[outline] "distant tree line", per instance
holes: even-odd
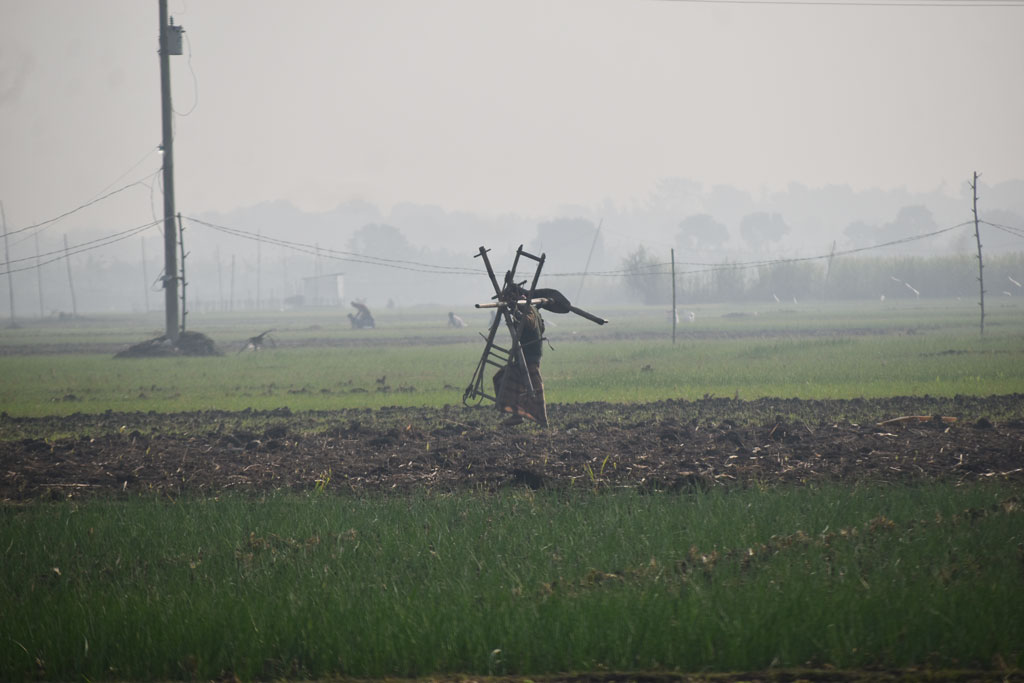
[[[763,266],[749,267],[728,261],[696,270],[679,268],[676,274],[676,294],[678,303],[761,302],[797,303],[801,301],[874,300],[961,298],[977,298],[979,293],[977,257],[970,255],[927,257],[883,257],[849,256],[811,261],[780,261]],[[649,305],[670,305],[672,295],[671,267],[664,256],[640,247],[622,260],[622,283],[633,299]],[[985,260],[984,274],[987,297],[1024,296],[1024,253],[994,254]]]

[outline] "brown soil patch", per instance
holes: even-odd
[[[331,492],[385,492],[495,490],[503,487],[629,489],[645,491],[692,491],[700,488],[781,484],[1003,480],[1024,483],[1024,396],[913,398],[842,401],[802,401],[793,399],[669,401],[634,406],[602,403],[548,406],[552,427],[546,431],[528,423],[511,429],[500,426],[500,415],[491,407],[402,408],[296,413],[285,408],[269,412],[117,413],[41,418],[0,417],[0,500],[108,494],[214,495],[229,491],[259,494],[275,490],[312,491],[321,480]],[[904,415],[937,416],[933,419],[880,423]]]
[[[181,332],[176,341],[165,335],[133,345],[115,354],[114,358],[149,358],[175,356],[215,356],[222,355],[211,338],[204,334],[192,331]]]

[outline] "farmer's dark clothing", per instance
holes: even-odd
[[[535,307],[531,306],[523,315],[522,327],[520,333],[520,342],[526,362],[526,368],[522,367],[514,357],[508,366],[498,371],[493,378],[498,406],[504,411],[516,416],[528,418],[543,426],[547,426],[547,419],[542,378],[540,374],[540,362],[542,354],[543,320]]]

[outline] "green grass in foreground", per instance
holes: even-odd
[[[444,673],[537,675],[558,672],[606,670],[755,670],[773,667],[987,667],[1000,658],[1012,667],[1024,665],[1024,576],[1021,571],[1022,509],[1014,487],[991,483],[962,486],[816,488],[705,492],[689,496],[515,492],[390,498],[317,495],[193,500],[109,500],[0,507],[0,592],[6,597],[0,627],[0,679],[148,679],[221,677],[419,676]]]

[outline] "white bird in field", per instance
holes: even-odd
[[[1021,283],[1016,280],[1011,276],[1008,276],[1008,279],[1015,285],[1019,288],[1023,287],[1022,286]]]
[[[914,293],[916,297],[919,297],[920,292],[907,282],[902,283]]]

